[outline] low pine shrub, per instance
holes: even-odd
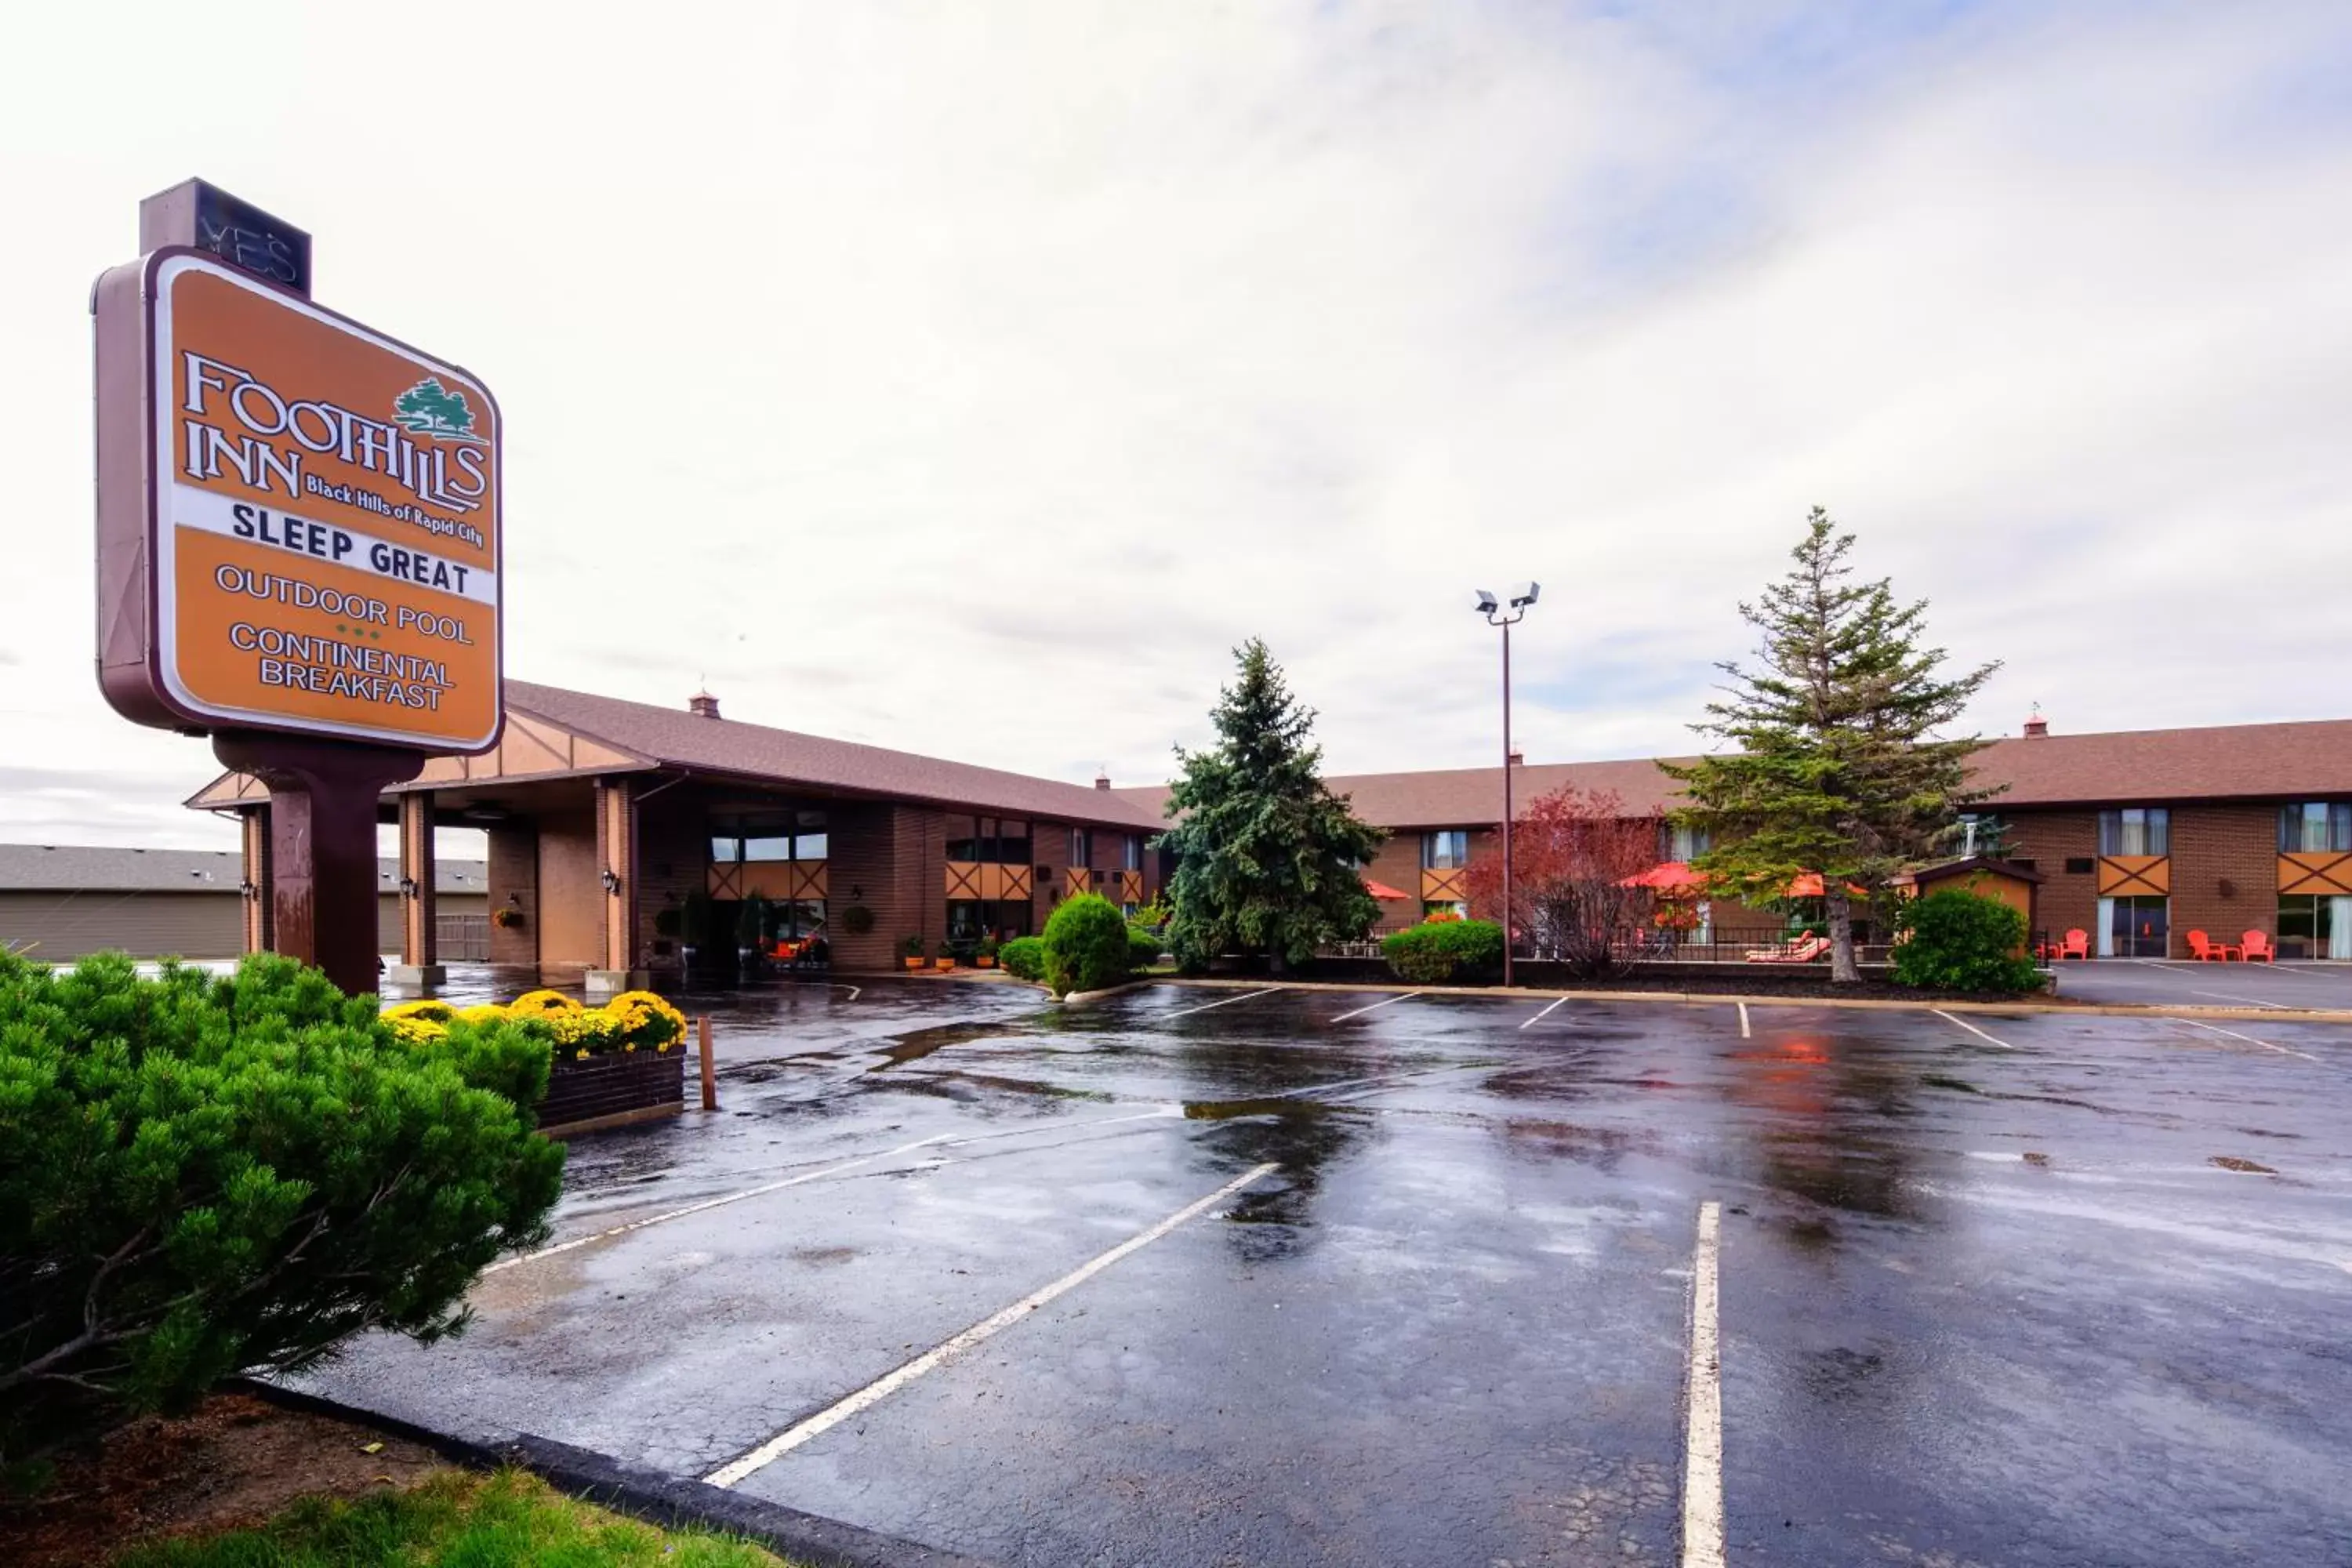
[[[1891,951],[1895,981],[1923,989],[2009,994],[2032,990],[2042,984],[2039,969],[2024,951],[2028,940],[2026,916],[2008,904],[1956,888],[1904,901],[1895,913],[1895,940]]]
[[[294,1372],[318,1363],[350,1333],[385,1327],[428,1343],[463,1324],[462,1294],[500,1252],[538,1242],[560,1184],[563,1150],[533,1132],[533,1110],[549,1082],[551,1045],[533,1025],[450,1011],[381,1019],[373,997],[346,997],[316,971],[276,955],[255,955],[225,977],[174,964],[144,980],[122,954],[99,954],[63,973],[0,953],[0,1470],[146,1411],[183,1412],[219,1380],[236,1373]]]
[[[1503,954],[1503,933],[1497,922],[1475,920],[1425,922],[1391,934],[1382,941],[1382,955],[1400,978],[1412,984],[1477,983],[1490,978],[1499,970]]]
[[[1035,982],[1044,979],[1045,965],[1044,939],[1034,936],[1025,936],[1010,940],[1001,944],[998,953],[999,961],[1003,968],[1016,978]]]
[[[1123,982],[1130,970],[1129,931],[1118,908],[1097,894],[1082,894],[1064,901],[1050,916],[1044,933],[1045,984],[1058,994],[1102,989]]]
[[[1158,933],[1131,924],[1128,928],[1129,960],[1130,971],[1147,969],[1158,963],[1164,950],[1162,941]]]

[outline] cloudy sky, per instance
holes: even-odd
[[[2005,659],[1974,721],[2010,733],[2037,700],[2062,731],[2352,715],[2352,7],[2326,4],[1680,4],[464,5],[388,25],[380,10],[303,5],[47,6],[14,20],[0,78],[0,163],[14,220],[0,258],[0,435],[11,498],[0,590],[0,838],[226,845],[226,830],[176,805],[213,771],[204,743],[132,729],[103,709],[91,679],[88,284],[136,250],[136,199],[197,173],[314,231],[320,300],[479,373],[506,411],[509,671],[665,704],[709,681],[731,716],[1063,777],[1161,778],[1171,742],[1197,742],[1234,642],[1262,634],[1314,705],[1336,771],[1481,763],[1495,752],[1495,647],[1467,593],[1533,576],[1545,595],[1517,640],[1524,746],[1538,761],[1683,750],[1716,661],[1747,649],[1735,603],[1780,568],[1811,504],[1829,505],[1960,659]]]

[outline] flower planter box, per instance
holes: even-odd
[[[687,1047],[680,1042],[659,1053],[650,1048],[593,1055],[585,1059],[561,1056],[554,1060],[549,1089],[538,1114],[541,1131],[560,1136],[677,1114],[682,1110]]]

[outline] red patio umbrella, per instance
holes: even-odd
[[[1408,900],[1409,895],[1378,881],[1366,878],[1361,880],[1367,892],[1377,900],[1389,901],[1400,901]]]
[[[1646,888],[1667,891],[1701,886],[1706,879],[1685,862],[1667,861],[1621,880],[1619,886],[1630,888]]]

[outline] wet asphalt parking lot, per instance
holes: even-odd
[[[688,1000],[717,1019],[722,1110],[575,1142],[554,1249],[487,1276],[468,1335],[429,1350],[376,1338],[314,1380],[331,1396],[480,1439],[529,1432],[1005,1564],[1561,1564],[1683,1563],[1687,1507],[1703,1547],[1717,1436],[1725,1558],[1733,1564],[2179,1564],[2352,1563],[2352,1026],[2297,1022],[1749,1006],[1150,986],[1066,1010],[1011,984],[885,981]],[[1693,1348],[1719,1334],[1719,1381]]]

